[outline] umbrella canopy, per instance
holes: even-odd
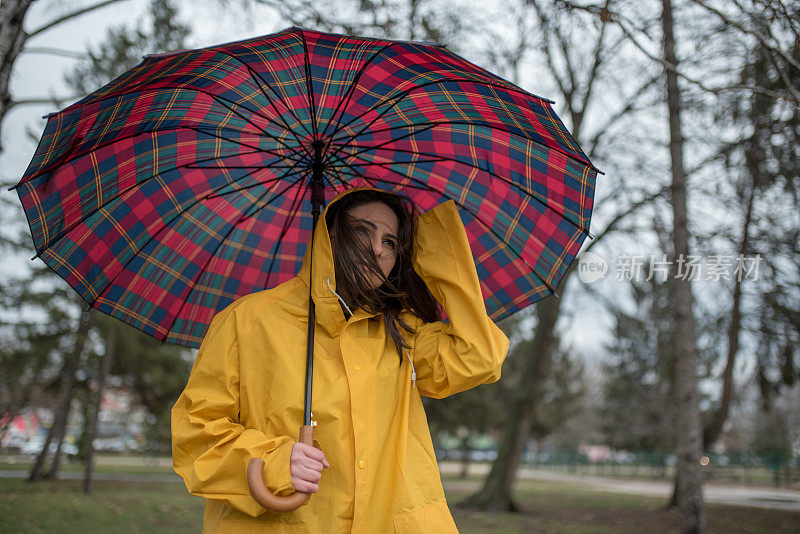
[[[63,111],[50,115],[39,146],[21,181],[15,186],[28,218],[37,255],[81,294],[88,304],[166,342],[198,347],[214,314],[241,296],[277,285],[296,275],[312,231],[311,185],[315,177],[326,200],[351,186],[372,186],[409,195],[423,211],[453,198],[467,230],[489,315],[496,321],[552,293],[588,235],[597,172],[546,101],[469,62],[440,45],[328,34],[292,27],[273,35],[200,49],[147,56],[138,66]]]

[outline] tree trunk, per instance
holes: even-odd
[[[468,473],[470,462],[470,456],[471,448],[469,444],[469,441],[471,437],[471,432],[461,439],[460,449],[462,453],[461,462],[462,460],[460,477],[465,479],[468,475]]]
[[[691,282],[678,277],[674,279],[675,347],[675,388],[677,416],[676,423],[678,457],[676,470],[677,498],[680,511],[680,529],[682,533],[706,533],[706,516],[702,493],[702,478],[699,465],[699,459],[702,452],[701,425],[699,414],[697,382],[697,358]],[[671,190],[674,228],[673,237],[675,258],[688,258],[688,234],[686,178],[683,159],[683,142],[680,117],[681,105],[676,69],[678,64],[675,51],[671,0],[662,0],[662,21],[664,49],[666,87],[669,121],[672,182]]]
[[[741,312],[740,308],[742,295],[743,276],[736,276],[733,282],[734,286],[730,319],[728,330],[728,347],[726,364],[723,374],[723,385],[720,404],[711,421],[703,430],[703,449],[708,451],[716,441],[721,433],[728,414],[733,395],[733,373],[735,361],[738,350],[741,325]],[[749,232],[752,219],[752,211],[754,196],[754,187],[750,187],[746,201],[745,216],[743,223],[742,236],[738,251],[740,256],[744,256],[749,249]]]
[[[98,432],[99,415],[106,379],[109,372],[115,351],[117,333],[116,326],[112,326],[109,330],[105,351],[101,367],[101,371],[99,375],[97,391],[94,396],[94,401],[92,407],[91,419],[87,442],[85,470],[83,484],[83,490],[85,494],[90,493],[90,489],[93,466],[93,462],[94,448],[93,444]]]
[[[59,401],[50,430],[40,453],[30,472],[28,480],[34,482],[42,478],[42,473],[52,439],[63,439],[68,420],[74,387],[74,379],[90,324],[90,315],[85,311],[81,316],[73,349],[66,359],[62,368]],[[56,478],[58,473],[58,462],[54,460],[53,466],[47,474],[45,478]]]
[[[57,479],[60,468],[61,458],[63,445],[66,433],[66,428],[69,418],[69,414],[71,410],[71,400],[72,396],[70,393],[70,398],[69,407],[67,408],[66,417],[63,421],[63,424],[60,424],[57,429],[57,434],[53,438],[56,442],[56,448],[50,468],[43,477],[45,479]]]
[[[551,355],[554,350],[554,328],[558,316],[561,300],[557,298],[549,298],[537,304],[538,320],[531,351],[525,355],[520,378],[515,392],[513,406],[509,413],[515,415],[508,419],[498,449],[498,455],[481,489],[456,506],[487,511],[520,511],[520,507],[511,499],[511,492],[522,453],[530,436],[536,413],[536,403],[540,400],[542,388],[552,359]],[[573,262],[570,270],[565,274],[562,284],[566,286],[565,282],[577,262]]]
[[[0,5],[0,126],[5,115],[12,106],[12,100],[9,90],[9,83],[14,63],[28,37],[23,27],[24,18],[33,0],[4,0]],[[3,149],[0,143],[0,154]]]

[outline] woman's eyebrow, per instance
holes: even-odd
[[[371,227],[372,229],[377,231],[377,226],[371,221],[364,219],[357,218],[356,220],[362,223]],[[388,233],[387,236],[392,238],[396,240],[398,240],[398,239],[394,234]]]

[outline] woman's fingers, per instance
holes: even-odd
[[[298,468],[292,478],[292,483],[295,489],[299,491],[310,493],[316,492],[320,489],[318,484],[321,478],[321,472],[304,468]]]
[[[330,466],[321,450],[297,441],[293,446],[290,461],[290,471],[293,487],[298,491],[309,493],[317,492],[320,489],[318,483],[321,478],[321,473],[323,469]]]
[[[299,442],[294,444],[291,455],[292,461],[301,461],[303,456],[309,460],[318,462],[322,468],[329,468],[330,466],[323,452],[315,447]],[[302,463],[308,465],[307,461]]]
[[[306,454],[307,457],[317,461],[324,465],[324,467],[330,467],[327,461],[323,452],[319,449],[315,447],[301,443],[302,447],[302,451]]]
[[[303,480],[308,482],[317,483],[321,480],[321,471],[313,469],[304,468],[300,468],[298,471],[298,477]]]
[[[311,482],[305,480],[292,478],[292,486],[294,487],[295,491],[307,493],[314,493],[319,491],[319,485],[315,483]]]

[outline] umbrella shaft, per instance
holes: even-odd
[[[305,393],[304,410],[304,425],[312,426],[311,417],[313,370],[314,336],[315,330],[315,309],[311,289],[313,284],[309,283],[309,299],[307,345],[307,359]],[[322,166],[320,160],[320,151],[315,147],[315,159],[311,184],[312,218],[312,234],[315,230],[324,200],[324,194],[322,178]],[[310,276],[313,272],[313,237],[308,251],[310,268],[309,281],[314,279]]]

